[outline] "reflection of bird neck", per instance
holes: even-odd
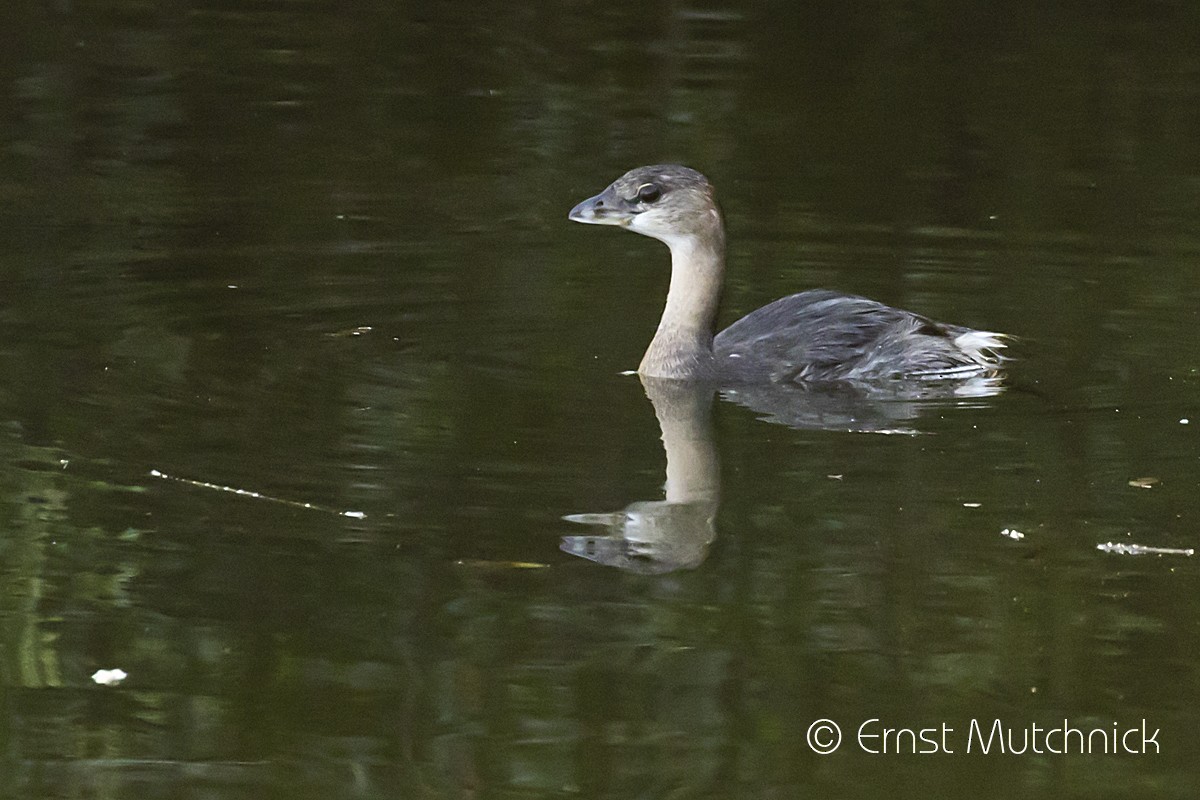
[[[642,376],[642,385],[655,410],[667,459],[665,500],[634,502],[618,512],[606,514],[573,514],[565,518],[573,522],[604,526],[610,531],[605,536],[564,536],[561,547],[566,552],[604,564],[638,572],[659,573],[698,566],[704,560],[708,547],[715,538],[715,520],[719,499],[719,463],[711,432],[711,411],[714,389],[706,384]]]
[[[643,376],[642,382],[660,425],[667,462],[665,491],[667,503],[686,503],[717,502],[720,490],[719,459],[712,435],[711,424],[712,388],[673,380],[656,379]]]
[[[672,257],[671,279],[664,311],[655,335],[639,366],[639,373],[651,377],[688,379],[711,377],[714,370],[712,343],[724,272],[724,234],[717,214],[714,226],[702,234],[663,238],[670,248]]]

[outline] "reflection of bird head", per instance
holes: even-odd
[[[705,559],[708,547],[715,537],[716,502],[674,503],[663,501],[644,501],[631,504],[622,511],[598,514],[576,514],[565,516],[566,521],[607,527],[610,531],[605,535],[563,536],[560,550],[601,564],[644,574],[656,574],[699,566]]]

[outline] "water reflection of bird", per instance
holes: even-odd
[[[719,456],[713,434],[711,417],[714,386],[705,382],[642,377],[641,382],[657,416],[666,458],[666,475],[664,499],[636,501],[614,512],[570,514],[565,520],[603,528],[602,534],[562,536],[561,550],[598,563],[638,573],[657,574],[700,566],[717,534],[715,522],[721,495]],[[912,424],[930,404],[844,385],[800,386],[748,385],[721,389],[722,397],[756,411],[763,419],[804,430],[832,430],[882,434],[917,434]]]
[[[637,371],[644,376],[737,383],[878,383],[941,384],[975,381],[977,385],[964,393],[974,396],[990,393],[979,388],[978,381],[996,385],[1005,336],[937,322],[869,299],[818,289],[787,296],[756,310],[713,336],[725,265],[725,232],[711,183],[697,171],[673,164],[632,169],[599,194],[578,204],[568,215],[576,222],[622,226],[666,243],[672,253],[672,275],[663,317]],[[961,394],[953,388],[940,395]]]
[[[719,461],[711,429],[712,388],[696,383],[643,377],[642,382],[659,422],[667,463],[664,500],[637,501],[616,512],[567,515],[566,520],[607,528],[605,535],[575,535],[562,537],[561,549],[573,555],[634,572],[653,574],[700,566],[716,534],[715,521],[720,492]]]

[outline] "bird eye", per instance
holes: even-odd
[[[661,196],[661,191],[659,187],[651,182],[640,186],[637,193],[638,200],[643,203],[655,203]]]

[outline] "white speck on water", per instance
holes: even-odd
[[[1025,537],[1024,533],[1014,529],[1005,528],[1000,532],[1002,536],[1015,540],[1019,540]]]
[[[91,677],[95,684],[107,686],[114,686],[119,684],[128,677],[127,673],[118,668],[113,669],[101,669],[95,672]]]

